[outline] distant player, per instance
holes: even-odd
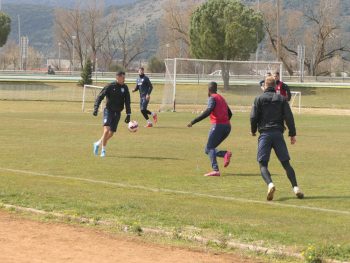
[[[290,158],[286,144],[283,135],[285,121],[289,131],[290,140],[292,145],[296,143],[296,132],[294,120],[289,104],[286,99],[281,94],[277,94],[275,88],[276,83],[274,77],[267,77],[265,80],[265,89],[264,93],[256,98],[253,105],[250,117],[252,137],[256,135],[258,129],[260,134],[258,141],[258,150],[257,157],[260,167],[261,174],[268,187],[267,200],[269,201],[273,200],[274,193],[276,189],[272,181],[270,173],[268,169],[268,164],[272,148],[273,148],[278,158],[286,172],[294,191],[295,195],[301,200],[304,196],[304,195],[299,188],[297,182],[295,172],[289,162]]]
[[[102,143],[101,157],[105,157],[106,153],[106,146],[108,141],[113,135],[116,131],[121,115],[125,105],[127,115],[125,119],[125,124],[130,122],[131,109],[130,104],[130,95],[128,87],[125,83],[125,72],[119,71],[116,75],[116,82],[113,82],[104,87],[96,99],[94,106],[93,116],[97,116],[99,107],[103,99],[106,97],[107,101],[103,113],[103,132],[102,137],[98,141],[93,144],[93,153],[98,156],[99,147]]]
[[[148,116],[148,115],[152,115],[155,125],[157,122],[157,114],[153,112],[151,112],[147,109],[149,101],[150,101],[150,96],[153,89],[153,86],[150,80],[144,73],[144,68],[140,67],[138,72],[139,76],[136,82],[136,86],[132,91],[132,92],[136,92],[138,90],[140,94],[140,109],[142,114],[146,120],[148,124],[144,127],[153,127],[152,120],[151,122]]]
[[[208,105],[207,109],[199,116],[190,122],[187,126],[192,127],[196,123],[210,116],[210,121],[212,125],[210,131],[205,153],[209,155],[213,171],[206,174],[203,176],[220,176],[219,168],[216,157],[224,157],[224,167],[227,167],[229,165],[232,154],[230,151],[219,151],[215,149],[229,136],[231,128],[230,120],[232,116],[232,113],[225,100],[221,95],[217,94],[217,82],[211,82],[208,86],[208,97],[209,95]]]
[[[264,92],[265,87],[264,89],[265,84],[264,86],[265,82],[265,78],[271,76],[272,76],[271,72],[267,72],[264,79],[259,82],[260,89],[261,88]]]
[[[277,70],[274,74],[274,78],[276,83],[275,89],[277,94],[280,94],[288,100],[286,101],[290,101],[291,99],[291,93],[288,85],[281,81],[280,79],[280,75],[278,71]]]

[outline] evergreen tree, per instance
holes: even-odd
[[[87,59],[82,72],[81,75],[81,81],[80,79],[79,83],[81,86],[88,85],[92,84],[92,63],[90,59]]]
[[[0,47],[1,47],[6,44],[8,36],[11,30],[11,21],[10,17],[6,14],[0,11]]]

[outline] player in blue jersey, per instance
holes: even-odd
[[[136,83],[136,87],[131,91],[134,92],[139,91],[140,95],[140,109],[142,114],[146,120],[148,124],[144,127],[153,127],[152,121],[150,120],[148,115],[150,115],[153,117],[154,123],[157,123],[157,114],[148,110],[147,108],[150,100],[150,96],[153,89],[153,86],[150,80],[144,73],[144,68],[140,67],[138,72],[139,74],[139,78],[138,76]]]

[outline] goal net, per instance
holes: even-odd
[[[214,81],[218,83],[220,93],[224,95],[229,105],[234,107],[239,110],[245,111],[249,110],[255,97],[262,93],[259,82],[264,79],[267,73],[280,72],[280,77],[282,80],[283,74],[282,62],[250,61],[230,61],[216,60],[194,59],[175,58],[173,59],[165,59],[166,73],[162,99],[160,111],[178,111],[185,110],[196,111],[203,110],[207,102],[207,86],[209,82]],[[301,101],[293,98],[294,105]],[[293,96],[297,96],[301,94],[293,94]]]
[[[104,88],[100,86],[88,85],[84,85],[83,89],[82,100],[82,110],[83,112],[89,109],[89,111],[93,110],[93,106],[97,96],[101,91]]]

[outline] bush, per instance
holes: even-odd
[[[157,57],[153,57],[149,60],[148,65],[148,70],[153,73],[164,73],[165,71],[165,64],[162,60],[161,62]]]

